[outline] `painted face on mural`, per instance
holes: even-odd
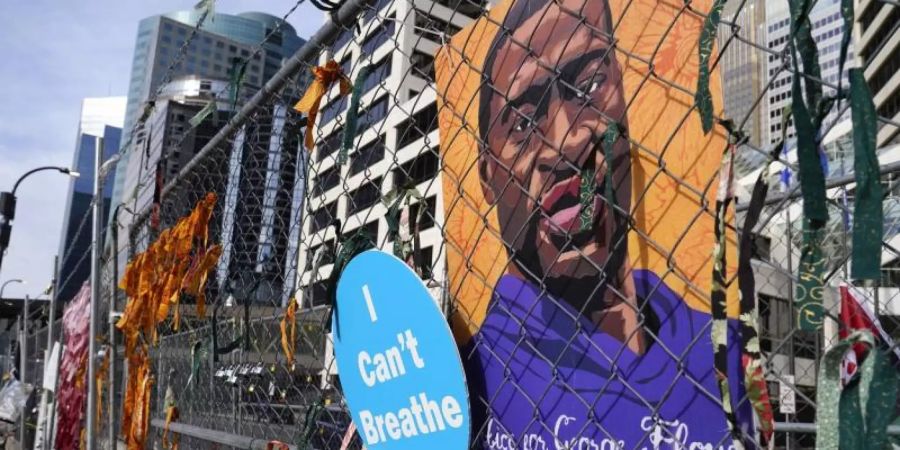
[[[480,169],[486,197],[496,206],[503,240],[507,243],[514,265],[509,270],[546,286],[551,293],[587,314],[611,307],[611,293],[621,296],[625,268],[627,211],[631,208],[629,143],[622,137],[613,144],[613,180],[617,211],[604,197],[607,169],[601,138],[611,120],[626,128],[622,73],[612,48],[610,12],[604,0],[518,0],[511,9],[504,25],[511,33],[500,33],[485,64],[493,86],[482,89],[480,114],[483,140],[488,146],[481,152]],[[579,196],[583,173],[595,173],[590,226],[582,227],[582,209]]]

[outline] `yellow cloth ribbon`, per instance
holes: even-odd
[[[172,433],[172,439],[170,444],[168,437],[170,425],[173,421],[177,421],[179,417],[179,411],[176,404],[174,391],[172,389],[169,385],[166,390],[165,399],[166,416],[162,438],[162,445],[164,449],[168,449],[177,450],[179,445],[179,435],[176,433]]]
[[[350,93],[352,89],[352,85],[348,77],[343,73],[339,64],[333,60],[328,60],[324,66],[318,66],[311,69],[314,77],[314,79],[301,99],[295,104],[293,109],[298,112],[307,114],[307,121],[305,138],[304,143],[307,149],[311,151],[314,147],[314,139],[313,132],[315,123],[319,110],[322,99],[328,90],[335,82],[339,82],[339,90],[341,97]]]
[[[102,423],[103,405],[103,394],[108,374],[110,362],[110,356],[111,348],[108,347],[103,359],[97,372],[95,375],[96,395],[96,423]]]
[[[292,297],[290,300],[280,324],[281,336],[281,343],[286,359],[288,367],[292,367],[294,360],[294,356],[296,348],[296,317],[297,301]]]

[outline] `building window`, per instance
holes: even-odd
[[[337,202],[332,202],[324,206],[313,212],[310,227],[310,233],[315,233],[329,226],[337,216]]]
[[[343,132],[342,128],[339,128],[330,135],[318,143],[317,148],[317,154],[316,161],[322,161],[326,157],[332,154],[339,149],[342,143],[342,138]]]
[[[364,55],[371,55],[382,45],[388,41],[393,36],[395,29],[395,22],[392,20],[387,20],[380,25],[371,35],[364,40],[361,48]]]
[[[403,164],[393,171],[394,175],[394,187],[400,187],[410,185],[414,186],[431,179],[437,175],[439,167],[439,158],[434,150],[427,150],[414,159]]]
[[[418,225],[419,230],[422,231],[432,228],[435,224],[436,216],[436,199],[435,195],[425,199],[425,209],[422,213]],[[422,203],[417,203],[410,206],[410,217],[418,217],[420,207]]]
[[[385,154],[385,137],[382,133],[377,139],[361,148],[350,157],[350,175],[354,175],[361,172],[365,169],[382,160]]]
[[[372,104],[365,111],[360,112],[358,120],[357,136],[361,134],[370,127],[384,119],[387,115],[388,109],[388,97],[384,96]]]
[[[377,86],[381,85],[381,83],[389,77],[391,73],[391,58],[392,54],[390,54],[378,62],[368,76],[364,79],[362,89],[363,94],[367,93]]]
[[[398,137],[397,148],[401,149],[420,138],[425,136],[437,127],[437,107],[435,103],[432,104],[416,113],[409,119],[405,121],[398,126]]]
[[[414,51],[411,59],[411,63],[415,74],[430,81],[434,81],[435,77],[434,66],[434,60],[433,56],[419,51]]]
[[[328,103],[321,111],[321,118],[319,124],[321,126],[326,124],[338,117],[346,108],[348,100],[347,101],[347,96],[341,96]]]
[[[367,22],[371,20],[385,7],[394,0],[377,0],[371,7],[371,9],[367,9],[364,15],[364,20]]]
[[[347,205],[347,216],[357,213],[370,207],[377,203],[381,196],[381,192],[380,187],[382,178],[378,178],[365,184],[351,193]]]
[[[457,34],[461,28],[440,19],[434,17],[422,11],[416,10],[414,33],[432,41],[440,41],[440,36],[451,36]]]
[[[373,246],[377,246],[379,226],[378,218],[368,223],[363,226],[350,231],[345,232],[344,235],[345,237],[349,237],[357,233],[363,233],[366,235]]]
[[[339,35],[336,39],[332,47],[332,52],[337,52],[347,44],[353,37],[353,29],[344,29]]]
[[[351,75],[352,67],[352,62],[351,55],[348,54],[348,55],[344,57],[340,64],[342,73],[343,73],[349,77]]]
[[[327,305],[331,302],[328,299],[328,290],[329,280],[319,280],[312,285],[312,294],[307,305],[303,305],[310,308],[318,306]],[[309,289],[308,287],[304,289]]]
[[[314,246],[307,251],[306,260],[307,270],[311,270],[315,261],[316,253],[321,250],[321,258],[319,262],[319,268],[329,264],[333,264],[334,260],[334,240],[330,239],[323,244]]]
[[[422,278],[427,280],[433,278],[433,269],[432,265],[433,251],[433,247],[429,246],[421,249],[418,256],[416,263],[419,269],[419,273]]]
[[[335,166],[320,173],[316,178],[313,184],[313,195],[321,195],[339,184],[340,178],[339,166]]]

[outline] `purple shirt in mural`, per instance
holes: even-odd
[[[580,450],[647,449],[714,450],[736,448],[728,434],[725,415],[717,404],[720,396],[714,375],[710,315],[691,309],[652,272],[641,270],[633,272],[638,297],[647,302],[658,322],[658,332],[642,356],[634,353],[615,338],[600,331],[565,302],[554,299],[530,283],[508,275],[499,280],[484,323],[471,342],[466,363],[476,430],[483,429],[483,448],[531,450],[557,449]],[[745,391],[740,374],[741,351],[733,336],[738,336],[738,322],[729,320],[729,374],[732,399],[744,399]],[[735,408],[740,427],[749,432],[752,428],[752,411],[747,400]]]

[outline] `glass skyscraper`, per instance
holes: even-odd
[[[126,97],[84,98],[72,167],[80,173],[80,177],[71,179],[68,189],[59,252],[59,272],[56,289],[58,300],[65,302],[73,297],[90,274],[90,260],[82,256],[89,251],[92,235],[92,220],[90,210],[93,194],[96,140],[102,138],[103,161],[116,154],[119,148],[126,103]],[[104,215],[108,217],[113,176],[116,172],[111,172],[104,187]]]
[[[137,130],[132,137],[132,130],[141,117],[147,101],[161,84],[175,78],[191,75],[207,78],[229,79],[237,63],[252,56],[257,45],[269,36],[259,53],[253,56],[247,65],[243,81],[246,86],[258,88],[280,68],[283,59],[293,54],[305,41],[298,37],[294,28],[280,19],[264,13],[250,12],[233,15],[215,13],[206,19],[186,49],[183,58],[178,59],[181,48],[192,32],[202,13],[198,10],[173,12],[146,18],[139,23],[132,66],[121,146],[133,146],[142,136],[145,130]],[[113,205],[131,196],[139,180],[133,178],[140,177],[129,166],[131,151],[127,151],[120,162],[113,192]],[[174,68],[167,79],[166,75],[170,67]]]

